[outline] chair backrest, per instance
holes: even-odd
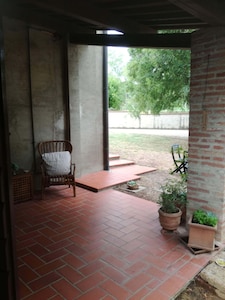
[[[177,160],[182,160],[183,156],[182,158],[181,151],[182,149],[179,144],[173,144],[171,147],[171,151],[174,162],[177,162]]]
[[[66,140],[58,140],[54,141],[48,141],[40,142],[38,145],[38,150],[40,155],[44,154],[45,153],[57,152],[66,151],[72,152],[72,146],[70,142]]]

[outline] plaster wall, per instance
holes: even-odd
[[[225,120],[225,27],[216,28],[205,29],[194,33],[192,39],[191,82],[189,142],[189,151],[188,155],[189,165],[188,184],[189,216],[193,210],[201,208],[214,212],[218,216],[219,220],[218,229],[216,239],[225,243]]]

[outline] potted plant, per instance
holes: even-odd
[[[159,220],[162,227],[165,230],[173,231],[177,229],[180,224],[181,220],[182,210],[186,205],[187,201],[187,193],[186,180],[181,178],[180,180],[174,179],[169,179],[161,188],[162,190],[159,197],[158,203],[160,207],[158,211],[159,213]]]
[[[140,187],[139,186],[136,181],[132,180],[130,181],[128,181],[127,184],[127,188],[131,190],[136,190]]]
[[[199,210],[194,211],[192,216],[189,221],[188,226],[189,224],[189,229],[188,246],[194,248],[207,250],[212,251],[215,249],[215,236],[217,228],[218,219],[216,215],[214,213],[210,212],[201,209],[197,209]]]

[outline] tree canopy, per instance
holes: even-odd
[[[138,116],[141,112],[158,114],[160,111],[165,110],[183,109],[187,105],[189,97],[190,64],[190,50],[138,49],[129,48],[129,53],[131,58],[127,66],[128,77],[127,80],[127,90],[130,96],[127,106],[129,111],[133,112],[133,115]]]
[[[125,100],[125,86],[121,80],[118,77],[110,75],[108,78],[108,82],[109,98],[109,108],[111,109],[120,110],[124,100]]]
[[[123,53],[125,49],[119,49],[115,47],[109,47],[108,50],[108,80],[109,102],[109,108],[111,109],[120,110],[124,103],[125,103],[126,97],[126,80],[125,71],[127,63],[128,62],[124,60],[124,53]]]

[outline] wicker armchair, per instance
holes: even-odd
[[[72,144],[68,141],[47,141],[38,143],[38,150],[41,157],[42,186],[42,200],[44,197],[44,191],[46,187],[61,185],[67,185],[73,187],[73,195],[75,198],[76,194],[75,169],[75,164],[72,164],[71,162]]]

